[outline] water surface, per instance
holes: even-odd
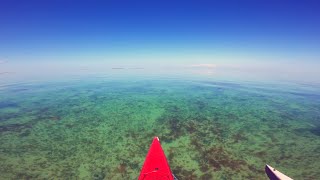
[[[2,179],[136,179],[139,173],[153,136],[159,136],[173,172],[180,179],[267,179],[263,169],[266,162],[296,179],[315,179],[320,176],[320,95],[318,86],[306,84],[277,84],[238,82],[211,80],[161,79],[115,79],[96,77],[96,78],[59,81],[9,84],[1,86],[0,95],[0,175]]]

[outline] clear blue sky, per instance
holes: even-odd
[[[38,1],[28,0],[2,0],[0,7],[0,60],[13,61],[90,61],[90,60],[134,62],[138,59],[148,62],[167,61],[179,63],[189,62],[212,63],[218,64],[224,61],[235,64],[240,64],[245,59],[251,59],[257,63],[268,61],[318,62],[320,55],[320,2],[307,0],[293,1],[274,0],[204,1],[174,1],[154,0],[144,1],[132,0],[128,1],[120,0],[92,1],[42,0]]]

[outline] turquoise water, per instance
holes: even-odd
[[[0,87],[0,179],[136,179],[138,175],[153,137],[159,136],[173,173],[180,179],[266,179],[264,172],[264,164],[269,164],[295,179],[315,179],[320,176],[320,89],[318,85],[286,83],[270,84],[211,80],[161,79],[113,79],[101,77],[97,78],[59,81],[7,84]]]

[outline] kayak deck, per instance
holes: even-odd
[[[270,180],[293,180],[293,179],[289,177],[278,171],[274,168],[269,165],[266,165],[265,167],[265,171],[268,176]]]
[[[158,137],[155,137],[153,140],[141,171],[138,180],[150,180],[148,179],[157,180],[173,180],[175,179],[172,173],[161,145]]]
[[[149,150],[146,157],[139,176],[137,180],[177,180],[177,178],[173,175],[169,165],[166,158],[165,154],[161,146],[160,141],[158,137],[154,137]],[[268,165],[265,166],[265,171],[268,176],[270,180],[291,180],[293,179],[289,177],[278,171],[272,167]]]

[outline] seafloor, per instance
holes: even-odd
[[[98,79],[62,82],[5,85],[0,88],[0,179],[136,179],[138,175],[153,137],[159,136],[173,172],[179,179],[266,179],[263,166],[267,163],[295,179],[316,179],[320,177],[320,95],[315,87],[304,85],[283,85],[255,84],[214,81],[150,80],[110,80]]]

